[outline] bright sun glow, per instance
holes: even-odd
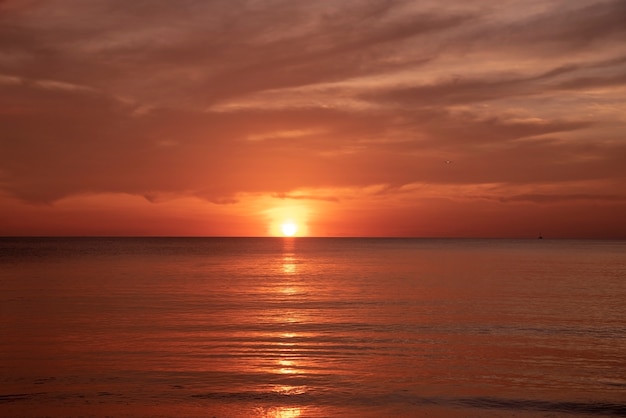
[[[264,211],[267,221],[267,232],[269,236],[278,237],[304,237],[308,236],[310,231],[308,225],[309,214],[310,210],[309,207],[299,202],[295,204],[292,202],[280,202],[282,205],[271,208]]]
[[[281,225],[281,230],[284,236],[293,236],[297,233],[298,228],[296,224],[290,221],[286,222]]]

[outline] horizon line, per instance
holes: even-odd
[[[189,238],[206,239],[210,238],[227,239],[243,239],[247,238],[252,239],[284,239],[288,240],[301,239],[449,239],[486,240],[490,239],[497,240],[601,240],[626,240],[626,237],[565,237],[561,236],[547,237],[542,235],[534,236],[445,236],[403,236],[365,235],[361,236],[355,235],[332,235],[325,236],[319,235],[297,236],[242,235],[0,235],[0,239],[23,238],[140,238],[169,238],[173,239],[178,238]]]

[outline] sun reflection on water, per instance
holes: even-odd
[[[266,409],[264,408],[258,411],[258,416],[265,418],[294,418],[302,416],[303,408],[297,407],[272,407]]]
[[[298,373],[298,371],[294,368],[295,364],[296,363],[292,360],[281,359],[277,361],[279,362],[277,363],[281,366],[278,370],[279,374],[284,374],[293,375]]]
[[[287,255],[283,257],[282,264],[282,269],[284,273],[288,275],[295,274],[296,272],[296,258],[290,255]]]
[[[299,338],[301,334],[296,330],[287,329],[271,336],[279,339],[274,342],[272,365],[272,372],[280,382],[272,385],[271,391],[297,403],[297,396],[306,394],[309,388],[305,385],[289,385],[288,381],[303,376],[303,368],[308,360],[299,354]],[[276,259],[278,276],[272,290],[283,301],[295,300],[302,291],[302,285],[298,271],[298,265],[302,262],[298,258],[296,252],[296,238],[284,238],[281,258]],[[282,326],[292,327],[303,321],[302,313],[292,307],[288,308],[286,306],[277,310],[274,321]],[[269,418],[291,418],[300,417],[304,411],[301,407],[291,406],[274,406],[263,411],[262,416]]]
[[[295,238],[284,238],[283,243],[283,247],[282,254],[283,252],[282,265],[282,269],[284,274],[288,275],[292,275],[296,273],[296,267],[295,246]]]
[[[279,418],[291,418],[300,417],[302,412],[300,408],[296,407],[281,407],[276,409],[274,417]]]

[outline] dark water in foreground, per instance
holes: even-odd
[[[613,241],[246,238],[0,239],[0,416],[231,417],[390,417],[626,416],[626,241]]]

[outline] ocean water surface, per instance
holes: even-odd
[[[392,417],[626,416],[626,241],[313,238],[0,238],[0,416],[23,417]]]

